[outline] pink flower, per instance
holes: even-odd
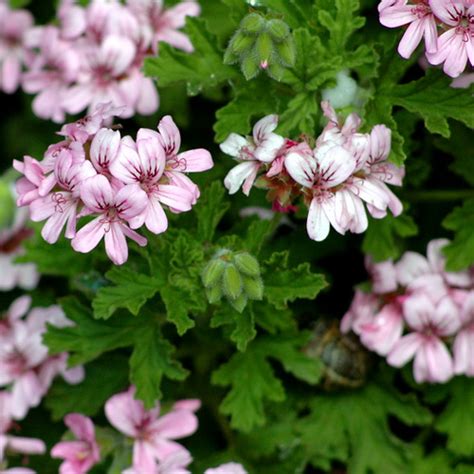
[[[177,452],[186,451],[183,447],[172,440],[188,436],[195,432],[198,424],[198,420],[192,411],[183,409],[173,410],[167,414],[159,417],[160,405],[150,410],[145,410],[142,402],[134,399],[135,388],[131,387],[128,391],[111,397],[106,403],[105,410],[106,415],[111,424],[122,433],[134,439],[133,456],[133,468],[136,473],[160,473],[157,463],[164,463],[169,456]]]
[[[397,273],[394,265],[391,260],[375,263],[368,255],[365,259],[365,265],[367,270],[371,277],[372,285],[372,291],[377,294],[381,294],[394,292],[398,288]]]
[[[342,333],[347,333],[351,330],[357,334],[360,334],[362,326],[367,323],[372,323],[375,315],[379,309],[379,302],[377,296],[371,293],[367,293],[357,289],[356,291],[350,307],[341,320],[340,328]]]
[[[430,53],[435,53],[437,49],[437,28],[435,18],[429,4],[428,0],[415,1],[414,4],[408,4],[408,0],[392,2],[392,4],[384,5],[379,9],[380,15],[380,22],[385,26],[392,28],[398,27],[409,24],[398,47],[398,51],[401,56],[405,58],[409,58],[419,44],[424,36],[426,51]]]
[[[453,346],[454,358],[454,372],[457,374],[464,374],[470,377],[474,377],[474,291],[471,290],[465,300],[460,313],[460,317],[462,326],[457,335],[456,336]]]
[[[215,468],[208,468],[203,474],[247,474],[247,472],[242,465],[237,463],[232,462],[230,463],[223,464]]]
[[[460,327],[459,311],[449,297],[442,298],[436,305],[425,295],[421,294],[406,299],[403,305],[403,311],[406,322],[414,332],[404,336],[396,342],[388,356],[387,361],[391,366],[401,367],[414,357],[414,376],[417,383],[426,382],[445,382],[453,376],[453,360],[441,338],[453,335]]]
[[[152,50],[155,55],[158,51],[158,42],[162,41],[187,52],[192,52],[194,48],[188,37],[184,33],[177,31],[185,25],[186,16],[197,16],[200,12],[200,7],[198,3],[194,1],[186,1],[182,2],[164,11],[162,0],[127,0],[127,5],[140,21],[143,29],[147,30],[147,35],[150,41]]]
[[[448,29],[438,38],[437,47],[437,51],[427,51],[427,57],[430,63],[436,65],[444,63],[443,69],[445,73],[452,77],[457,77],[463,72],[466,67],[467,61],[474,65],[474,5],[471,0],[430,0],[430,6],[436,17],[444,23]]]
[[[200,195],[199,188],[183,173],[207,171],[214,166],[211,155],[207,150],[201,148],[194,149],[179,153],[181,142],[180,132],[173,120],[171,116],[165,116],[160,121],[158,125],[158,130],[159,134],[158,138],[165,152],[166,162],[164,174],[171,184],[187,190],[193,194],[193,199],[192,204],[195,204]],[[179,208],[170,207],[173,212],[180,212]]]
[[[227,139],[219,145],[222,151],[242,162],[231,170],[225,178],[224,183],[230,194],[236,193],[241,186],[245,195],[248,195],[261,166],[272,163],[285,143],[285,139],[279,135],[273,133],[278,124],[278,117],[275,115],[270,115],[263,118],[256,123],[253,129],[253,138],[246,138],[232,132]]]
[[[97,174],[89,161],[75,162],[72,154],[63,149],[56,160],[54,174],[57,185],[55,191],[54,189],[44,197],[38,198],[30,204],[31,219],[36,222],[48,219],[41,232],[41,234],[46,241],[52,244],[57,241],[62,230],[66,225],[66,230],[65,234],[67,238],[73,238],[76,233],[77,210],[80,203],[79,194],[79,185],[86,179]]]
[[[10,393],[5,391],[0,391],[0,466],[2,465],[5,458],[5,450],[19,453],[30,454],[42,454],[46,451],[46,447],[43,441],[32,438],[19,437],[6,434],[12,425],[12,398]],[[2,470],[1,473],[18,474],[34,473],[30,470],[21,468],[10,468],[12,469]]]
[[[285,167],[291,177],[302,186],[307,199],[310,203],[307,221],[307,231],[310,238],[317,241],[323,241],[329,233],[330,225],[339,233],[344,234],[346,229],[340,223],[336,210],[335,188],[345,182],[355,169],[355,160],[349,151],[342,146],[325,143],[316,148],[312,155],[308,155],[290,151],[285,158]]]
[[[101,240],[105,238],[106,253],[115,264],[120,265],[128,259],[128,249],[125,236],[130,238],[142,246],[146,245],[147,240],[128,227],[127,222],[140,214],[147,207],[147,194],[136,185],[127,185],[115,193],[106,177],[102,175],[97,175],[86,180],[82,185],[80,191],[81,198],[89,212],[100,215],[80,229],[72,241],[72,246],[77,252],[87,253],[96,247]]]
[[[161,203],[173,206],[182,211],[187,211],[191,209],[193,196],[188,190],[173,185],[160,183],[165,166],[165,153],[159,141],[157,132],[145,129],[140,129],[137,135],[137,144],[130,137],[126,137],[122,140],[121,151],[117,159],[112,165],[111,170],[114,176],[124,183],[139,185],[147,195],[147,203],[143,211],[134,217],[130,222],[131,228],[138,228],[145,224],[148,229],[157,234],[165,231],[168,225],[168,221],[163,209]]]
[[[403,316],[400,305],[395,302],[384,305],[381,309],[374,317],[372,321],[361,325],[360,330],[360,338],[362,343],[369,349],[383,356],[387,355],[393,348],[395,344],[399,341],[402,335],[404,326]]]
[[[6,3],[0,3],[0,90],[6,93],[13,93],[18,87],[20,83],[23,63],[25,54],[25,47],[24,40],[25,34],[32,25],[33,21],[32,15],[26,10],[11,10]]]
[[[90,146],[90,158],[93,165],[97,172],[110,177],[110,166],[116,159],[119,152],[121,141],[120,133],[107,128],[101,128],[95,135]]]
[[[5,344],[7,344],[10,337],[14,328],[15,323],[21,319],[22,317],[26,315],[31,305],[31,297],[29,296],[25,295],[20,297],[13,301],[7,311],[2,315],[2,319],[0,319],[0,342],[1,344],[4,337],[6,339]]]
[[[39,118],[50,119],[56,122],[63,122],[65,118],[65,107],[63,103],[64,95],[68,86],[78,78],[80,58],[76,51],[71,45],[60,38],[58,28],[51,26],[47,26],[40,30],[39,39],[33,41],[32,46],[39,48],[39,53],[28,63],[28,71],[24,73],[22,85],[25,91],[29,93],[38,93],[33,102],[33,111]]]
[[[31,263],[20,264],[15,262],[16,257],[23,253],[22,242],[31,235],[31,231],[25,227],[28,217],[28,210],[24,208],[17,208],[12,226],[8,228],[0,230],[0,267],[2,270],[0,273],[0,291],[9,291],[17,286],[21,288],[29,290],[35,288],[39,280],[39,275],[35,265]]]
[[[132,115],[140,94],[140,88],[141,76],[134,75],[134,63],[136,52],[136,47],[132,40],[126,37],[117,35],[107,35],[99,45],[92,45],[88,46],[87,54],[81,67],[81,74],[76,84],[72,85],[65,93],[63,103],[65,109],[68,113],[75,114],[89,107],[89,113],[95,109],[100,103],[111,102],[116,106],[127,106],[127,111],[121,115],[128,118]]]
[[[95,431],[93,423],[91,419],[75,412],[65,417],[65,423],[77,439],[73,441],[64,441],[60,442],[53,447],[51,451],[52,457],[65,459],[60,468],[60,474],[86,474],[100,459],[100,454],[99,447],[95,438]]]
[[[424,287],[434,297],[440,297],[447,292],[447,286],[452,286],[464,288],[471,286],[472,282],[471,276],[468,271],[450,272],[445,272],[445,258],[442,253],[442,248],[450,242],[446,239],[435,239],[428,244],[427,251],[427,258],[415,252],[406,252],[396,265],[397,277],[400,284],[414,290]]]
[[[41,196],[40,189],[45,184],[43,184],[46,178],[44,169],[41,164],[35,159],[29,156],[24,156],[24,161],[20,162],[16,160],[13,161],[13,168],[25,176],[21,178],[16,182],[16,191],[18,196],[17,201],[17,206],[24,206],[30,204]],[[49,190],[47,188],[45,195]]]

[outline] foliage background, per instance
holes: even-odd
[[[190,56],[161,44],[159,57],[148,60],[144,71],[157,78],[162,103],[158,114],[148,118],[136,117],[123,125],[130,134],[142,125],[153,129],[161,116],[170,112],[183,130],[185,148],[206,147],[213,153],[216,168],[196,179],[204,193],[195,211],[185,216],[173,216],[168,234],[152,239],[146,251],[136,248],[129,264],[113,270],[101,251],[88,255],[74,254],[66,241],[50,248],[36,233],[25,258],[36,262],[44,276],[33,296],[37,305],[60,301],[67,315],[77,323],[76,329],[50,329],[45,339],[52,352],[70,351],[75,363],[87,363],[87,381],[74,388],[57,381],[41,407],[32,411],[22,425],[24,434],[43,438],[51,447],[65,431],[61,419],[69,411],[79,411],[106,425],[101,406],[109,396],[135,382],[139,395],[148,405],[161,396],[167,402],[184,396],[203,399],[198,432],[185,443],[195,457],[194,472],[199,473],[210,464],[228,460],[240,461],[252,473],[434,473],[474,473],[474,381],[460,377],[443,386],[415,385],[409,369],[396,372],[375,358],[366,386],[355,391],[325,392],[318,384],[322,366],[306,358],[300,350],[310,338],[312,323],[323,316],[339,319],[350,304],[354,286],[367,279],[363,264],[364,252],[379,260],[398,257],[406,248],[424,253],[428,240],[445,236],[454,241],[446,251],[450,269],[466,268],[474,263],[474,150],[472,139],[474,120],[473,90],[449,89],[449,80],[438,70],[423,71],[414,60],[404,62],[395,51],[400,32],[383,28],[378,22],[375,0],[361,0],[361,20],[358,0],[260,0],[258,9],[285,20],[293,30],[297,51],[296,65],[278,83],[263,75],[247,83],[237,67],[222,65],[224,46],[250,7],[242,0],[204,0],[201,18],[188,20],[186,29],[197,50]],[[400,195],[407,209],[401,217],[372,221],[365,236],[331,234],[323,244],[308,240],[303,219],[294,219],[294,228],[239,217],[238,210],[249,205],[269,207],[263,191],[253,190],[249,199],[240,194],[228,198],[219,183],[233,164],[216,146],[231,132],[246,134],[257,119],[271,112],[281,116],[280,133],[295,138],[302,134],[313,134],[321,128],[320,90],[335,84],[335,75],[343,68],[350,68],[366,95],[361,112],[366,124],[385,123],[394,133],[393,161],[399,164],[406,160],[406,181]],[[199,279],[203,266],[218,246],[249,251],[258,257],[264,271],[265,299],[250,306],[240,315],[226,305],[209,306]],[[20,92],[3,98],[0,134],[3,151],[0,166],[5,171],[13,159],[28,154],[39,158],[53,140],[57,125],[39,120],[31,112],[31,98]],[[49,22],[54,14],[54,1],[28,3],[38,22]],[[57,472],[57,463],[46,456],[31,460],[40,473]],[[120,472],[122,459],[118,456],[92,472]],[[0,294],[3,308],[20,293]]]

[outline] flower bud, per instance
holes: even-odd
[[[246,306],[247,304],[248,299],[246,294],[242,293],[238,298],[233,300],[229,300],[229,302],[234,309],[240,313],[241,313]]]
[[[288,26],[283,20],[274,19],[267,22],[267,30],[275,42],[281,42],[290,35],[290,30]]]
[[[256,300],[262,300],[264,287],[263,284],[262,279],[259,277],[254,278],[246,276],[243,276],[242,281],[243,279],[243,288],[245,293],[249,299]]]
[[[266,21],[262,16],[257,13],[251,13],[242,19],[240,24],[240,28],[245,32],[249,34],[258,34],[265,26]]]
[[[255,59],[252,54],[249,54],[242,60],[241,65],[241,69],[244,76],[247,80],[249,80],[257,76],[260,71],[259,64],[259,62],[255,60]]]
[[[247,252],[243,252],[235,255],[234,260],[235,264],[241,273],[252,277],[256,277],[260,275],[260,268],[258,260]]]
[[[278,81],[280,81],[282,78],[285,71],[285,68],[281,65],[277,63],[271,63],[267,69],[267,72],[269,76]]]
[[[222,282],[223,286],[223,292],[227,295],[229,299],[235,300],[241,295],[242,291],[242,280],[241,276],[236,267],[232,264],[228,264],[224,270]]]
[[[240,56],[236,54],[229,48],[227,48],[224,54],[223,60],[224,64],[231,65],[229,64],[234,64],[240,61]]]
[[[221,278],[225,268],[226,264],[222,259],[218,258],[214,258],[207,264],[203,271],[202,276],[202,280],[205,287],[207,288],[215,286]]]
[[[275,48],[278,58],[282,64],[287,67],[290,67],[294,65],[296,56],[295,47],[293,39],[290,37],[281,43],[275,45]]]
[[[255,47],[255,50],[260,64],[264,63],[268,63],[272,55],[273,49],[273,42],[271,37],[268,33],[264,32],[258,36]]]
[[[246,35],[242,32],[238,32],[232,39],[229,45],[229,49],[236,55],[240,55],[244,53],[248,50],[251,49],[255,41],[254,37]]]
[[[214,304],[218,303],[221,299],[223,295],[221,286],[220,285],[216,285],[216,286],[208,288],[206,288],[206,295],[208,300],[210,304]]]
[[[0,180],[0,204],[1,202],[0,211],[0,229],[8,227],[12,224],[15,214],[15,210],[16,208],[14,198],[9,183],[3,180]]]

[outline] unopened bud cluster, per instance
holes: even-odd
[[[251,13],[242,20],[239,28],[233,36],[225,53],[224,60],[226,64],[240,63],[242,72],[247,80],[256,77],[263,68],[271,78],[281,80],[285,68],[293,66],[295,61],[295,45],[289,27],[284,21],[277,19],[268,20],[257,13]]]
[[[211,304],[218,303],[224,296],[231,306],[241,313],[249,300],[261,300],[263,296],[263,283],[260,274],[260,267],[257,259],[246,252],[233,252],[227,249],[221,249],[214,256],[205,267],[202,274],[202,280],[205,287],[208,300]]]

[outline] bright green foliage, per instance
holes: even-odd
[[[450,382],[450,390],[449,399],[445,409],[437,418],[435,424],[436,430],[447,435],[448,439],[447,447],[453,452],[458,455],[468,457],[474,457],[474,380],[465,378],[460,378]]]
[[[473,264],[474,260],[474,199],[470,199],[464,203],[462,207],[455,208],[453,212],[444,219],[443,226],[455,232],[453,241],[443,249],[443,253],[447,256],[447,269],[454,271],[464,269]]]
[[[107,286],[100,289],[93,301],[94,317],[102,319],[107,319],[119,308],[127,308],[133,315],[137,315],[146,301],[154,296],[159,289],[163,282],[162,278],[152,277],[138,273],[127,267],[115,267],[105,274],[106,278],[116,285],[112,286]]]
[[[415,223],[411,217],[406,214],[403,214],[396,218],[389,214],[384,219],[370,219],[369,227],[365,234],[362,246],[363,252],[371,256],[375,262],[399,258],[403,250],[403,238],[410,237],[416,235],[418,231]]]
[[[470,127],[474,128],[474,87],[471,87],[471,93],[463,89],[458,89],[450,87],[451,80],[439,70],[428,70],[425,77],[407,84],[394,87],[390,92],[390,100],[392,104],[401,106],[413,113],[419,114],[424,119],[427,129],[433,133],[438,133],[445,137],[449,137],[450,133],[448,119],[460,120]],[[432,97],[437,97],[434,102]]]
[[[188,17],[186,23],[186,31],[196,51],[191,55],[173,48],[165,43],[161,43],[159,56],[145,59],[145,73],[150,76],[158,78],[158,85],[164,87],[179,82],[186,82],[189,95],[196,95],[204,88],[213,87],[235,76],[236,72],[232,67],[224,65],[222,61],[222,56],[215,37],[207,31],[204,21],[199,18]]]
[[[231,426],[242,431],[248,431],[257,426],[262,426],[266,421],[265,408],[265,401],[281,402],[285,400],[285,391],[282,383],[275,375],[268,358],[272,358],[278,360],[286,371],[298,378],[312,384],[317,382],[320,375],[319,366],[298,349],[308,341],[308,334],[302,334],[292,337],[267,336],[250,344],[245,353],[238,353],[233,355],[228,362],[224,364],[213,373],[212,380],[213,384],[232,387],[221,405],[221,411],[231,417]]]
[[[431,420],[430,412],[418,405],[414,397],[400,395],[388,386],[371,383],[362,389],[344,394],[331,393],[324,395],[316,395],[309,402],[311,413],[299,422],[298,428],[303,446],[311,463],[316,467],[321,466],[327,469],[331,460],[347,462],[349,473],[354,474],[365,474],[369,472],[381,472],[389,474],[397,474],[404,472],[414,453],[411,446],[404,443],[391,432],[388,423],[388,416],[393,415],[406,424],[412,426],[420,426],[428,424]]]
[[[288,268],[288,252],[279,252],[273,254],[270,259],[265,262],[265,270],[263,275],[265,288],[264,297],[278,309],[284,309],[288,303],[294,301],[299,298],[304,298],[313,299],[327,284],[323,275],[312,273],[308,263],[301,264],[294,268]]]
[[[165,376],[170,379],[181,381],[187,377],[188,373],[180,364],[172,358],[174,350],[173,346],[163,337],[158,327],[143,327],[136,331],[135,336],[135,346],[130,361],[130,380],[137,387],[136,396],[144,402],[146,408],[151,408],[154,404],[156,400],[162,397],[160,389],[162,377]]]

